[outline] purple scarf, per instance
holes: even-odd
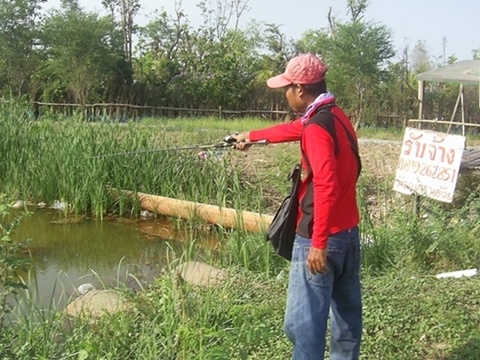
[[[332,93],[328,92],[327,93],[323,93],[318,96],[307,108],[304,115],[302,117],[302,124],[303,124],[310,118],[311,114],[321,106],[326,104],[335,102],[335,97]]]

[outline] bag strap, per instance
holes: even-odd
[[[335,146],[335,155],[337,155],[339,151],[339,147],[334,122],[332,121],[327,122],[323,121],[318,121],[310,122],[315,116],[323,114],[327,114],[332,115],[333,119],[337,119],[344,129],[348,138],[353,152],[356,158],[357,162],[357,180],[360,175],[362,168],[362,164],[357,143],[354,137],[343,123],[338,117],[338,116],[331,111],[330,108],[337,105],[333,104],[326,106],[319,107],[318,111],[308,120],[304,127],[302,131],[302,134],[306,126],[310,124],[316,124],[320,126],[327,131],[332,138],[334,142]],[[310,166],[309,162],[307,157],[305,155],[305,159],[309,166]],[[303,155],[304,153],[303,148],[301,148]]]
[[[353,151],[356,158],[357,159],[358,169],[357,180],[360,175],[362,168],[362,164],[361,159],[359,153],[358,145],[353,136],[342,121],[339,119],[337,115],[330,111],[327,112],[331,114],[332,116],[338,120],[338,121],[343,127],[350,142],[352,151]],[[326,112],[328,111],[323,111]]]
[[[294,168],[291,171],[288,176],[288,180],[292,181],[292,183],[289,195],[294,195],[297,191],[298,190],[301,179],[301,164],[296,164]]]

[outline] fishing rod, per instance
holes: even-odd
[[[215,144],[205,145],[197,145],[178,147],[159,149],[140,150],[136,151],[117,153],[98,155],[90,158],[99,158],[119,156],[125,156],[129,155],[150,153],[161,152],[175,151],[190,150],[198,150],[219,149],[231,147],[234,147],[237,142],[237,140],[231,136],[227,136],[223,142]],[[247,145],[267,145],[269,141],[265,140],[253,142],[241,142]]]

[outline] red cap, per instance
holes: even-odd
[[[284,73],[267,80],[267,86],[271,88],[279,88],[287,86],[291,84],[296,84],[303,85],[319,83],[325,78],[325,73],[327,69],[326,65],[317,57],[311,53],[305,53],[291,59],[287,65]]]

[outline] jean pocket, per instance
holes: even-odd
[[[304,266],[304,270],[306,281],[312,285],[320,286],[325,287],[331,287],[333,284],[333,273],[331,269],[330,268],[326,274],[323,274],[319,273],[313,274],[311,273],[307,265],[307,261],[305,261]],[[309,259],[308,258],[308,254],[310,249],[310,246],[306,246],[304,249],[305,255],[305,260]]]
[[[307,266],[305,264],[305,270],[306,278],[307,282],[311,284],[312,285],[326,287],[331,287],[333,284],[333,272],[329,269],[327,273],[326,274],[316,273],[315,275],[311,273]]]

